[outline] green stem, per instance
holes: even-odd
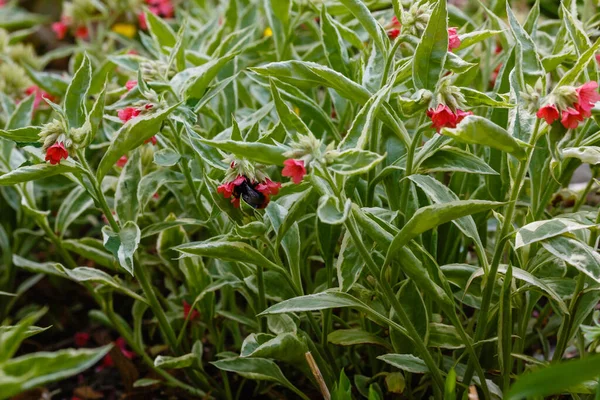
[[[485,285],[483,290],[482,299],[478,320],[474,337],[474,342],[476,343],[483,339],[487,328],[491,301],[494,290],[498,268],[504,252],[512,224],[518,198],[533,154],[534,146],[537,141],[540,124],[540,119],[537,120],[526,151],[526,159],[519,162],[519,168],[512,185],[508,204],[504,216],[504,221],[500,232],[497,236],[492,262],[489,271],[485,277]],[[463,381],[469,384],[473,374],[474,360],[470,360]],[[479,355],[482,347],[478,347],[477,354]]]
[[[256,265],[257,276],[258,296],[258,313],[263,312],[266,308],[266,303],[265,286],[263,272],[264,269],[262,265]],[[266,322],[266,318],[263,316],[259,316],[259,324],[260,332],[267,332]]]
[[[416,150],[421,139],[423,128],[420,128],[426,115],[422,113],[417,124],[417,130],[410,143],[407,153],[405,171],[401,186],[401,191],[400,212],[402,213],[401,217],[403,221],[406,221],[406,211],[410,189],[410,181],[408,177],[413,174],[413,167]]]
[[[417,330],[401,305],[388,281],[381,278],[379,268],[372,257],[371,254],[362,241],[360,234],[356,226],[356,222],[351,213],[345,223],[346,228],[350,234],[354,243],[362,257],[371,275],[376,279],[386,298],[391,305],[400,320],[402,325],[407,330],[409,338],[411,338],[418,352],[428,367],[435,383],[440,392],[444,392],[444,380],[436,363]]]

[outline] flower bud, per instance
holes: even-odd
[[[50,147],[55,144],[60,135],[63,135],[65,131],[63,124],[57,119],[53,119],[52,121],[44,125],[43,125],[42,129],[38,135],[40,139],[38,140],[43,144],[42,149],[44,153]]]
[[[71,128],[69,132],[69,136],[73,143],[75,148],[79,149],[80,148],[84,148],[89,145],[93,141],[91,125],[89,121],[87,121],[79,128]]]
[[[402,15],[401,19],[401,23],[404,34],[405,33],[411,34],[415,36],[420,37],[424,31],[426,27],[430,17],[431,13],[431,9],[429,4],[422,4],[414,3],[407,12]]]

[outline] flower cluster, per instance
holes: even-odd
[[[428,109],[427,116],[431,119],[432,123],[432,128],[435,128],[438,134],[442,128],[455,128],[465,117],[469,115],[473,115],[472,111],[464,111],[457,108],[455,112],[446,105],[444,104],[438,104],[437,108],[433,109],[433,108]]]
[[[174,7],[171,0],[145,0],[145,2],[148,6],[149,11],[155,15],[165,18],[173,18],[174,14]],[[138,18],[140,27],[145,30],[148,28],[145,14],[142,12],[138,14]]]
[[[456,48],[460,47],[461,42],[457,32],[457,29],[453,27],[449,28],[448,29],[448,40],[449,38],[448,50],[451,51]]]
[[[69,30],[69,29],[73,29],[73,35],[80,39],[88,39],[89,33],[87,26],[83,25],[73,25],[72,20],[69,16],[62,15],[60,21],[52,23],[52,28],[58,40],[63,40],[66,36]]]
[[[238,159],[231,157],[225,160],[231,165],[222,184],[218,186],[217,192],[221,194],[227,199],[231,198],[231,202],[236,208],[240,208],[240,200],[243,200],[249,205],[257,209],[261,209],[266,207],[270,201],[270,197],[278,194],[281,184],[273,181],[263,172],[252,163],[244,159]]]
[[[591,111],[595,103],[600,101],[600,94],[597,93],[598,85],[596,81],[590,81],[578,87],[567,86],[559,88],[551,95],[548,102],[537,111],[536,116],[541,119],[543,118],[548,125],[552,124],[560,118],[561,124],[568,129],[576,129],[581,121],[587,118],[591,117]]]

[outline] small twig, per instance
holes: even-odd
[[[331,398],[330,393],[325,382],[318,366],[310,351],[305,353],[306,359],[311,370],[319,385],[320,390],[325,400],[330,400]]]

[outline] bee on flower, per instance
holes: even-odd
[[[229,163],[230,167],[222,184],[218,186],[217,192],[227,199],[231,199],[231,203],[239,209],[241,200],[255,209],[262,209],[266,207],[270,201],[270,197],[278,194],[281,184],[272,180],[261,170],[260,166],[256,166],[252,163],[244,159],[238,159],[234,157],[230,157],[225,160]]]

